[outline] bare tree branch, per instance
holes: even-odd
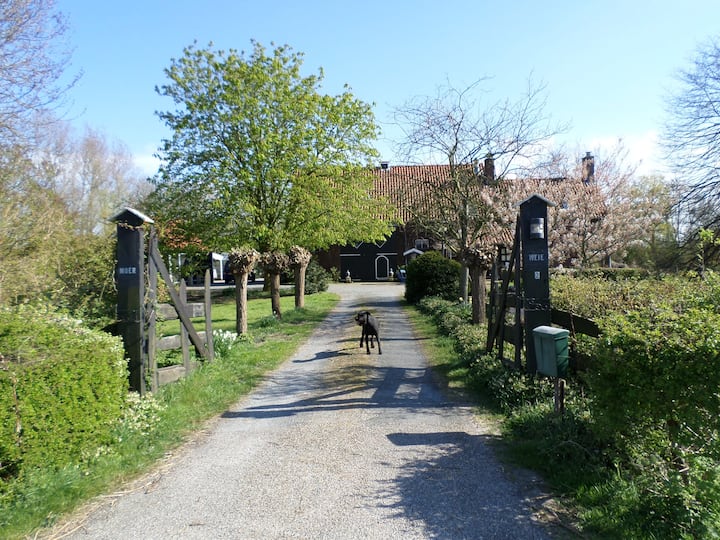
[[[67,28],[66,20],[61,13],[55,11],[54,0],[4,0],[0,5],[0,142],[15,142],[32,138],[32,129],[27,128],[36,122],[38,113],[55,109],[61,104],[65,91],[76,82],[77,77],[66,83],[60,82],[70,59],[70,52],[63,39]],[[39,118],[50,119],[48,114]]]
[[[695,205],[703,205],[708,198],[717,197],[720,193],[720,43],[715,39],[699,47],[693,65],[677,74],[682,89],[667,99],[667,106],[670,119],[665,125],[664,145],[677,175],[684,180],[686,188],[685,201]]]

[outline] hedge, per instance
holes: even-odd
[[[0,480],[21,475],[24,470],[34,467],[59,467],[82,460],[85,453],[94,451],[104,444],[109,443],[122,415],[127,396],[127,367],[120,339],[100,331],[87,329],[78,321],[48,309],[21,306],[0,309]]]
[[[422,298],[428,296],[436,296],[446,300],[458,300],[460,289],[460,273],[461,265],[456,261],[447,258],[435,251],[429,251],[409,262],[407,266],[406,288],[405,295],[406,300],[411,303],[416,303]]]

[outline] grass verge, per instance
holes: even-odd
[[[293,297],[282,297],[283,318],[279,322],[269,315],[270,307],[267,298],[249,301],[248,315],[250,339],[239,342],[226,357],[204,365],[187,378],[164,387],[135,412],[136,416],[130,422],[143,427],[136,429],[120,428],[115,445],[97,449],[96,456],[85,456],[82,462],[56,471],[38,469],[6,486],[0,494],[0,538],[63,537],[56,532],[38,531],[51,526],[85,502],[101,494],[109,492],[152,468],[161,458],[184,441],[210,418],[225,410],[259,383],[267,372],[274,369],[287,359],[327,315],[339,300],[336,294],[319,293],[306,297],[306,308],[295,310]],[[217,328],[232,330],[234,326],[234,302],[220,298],[213,308],[213,321]]]

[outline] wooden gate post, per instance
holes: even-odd
[[[116,279],[118,294],[117,317],[126,355],[128,359],[130,389],[145,394],[145,335],[144,331],[145,273],[144,224],[153,224],[153,220],[133,208],[127,208],[111,219],[117,224],[117,250]]]
[[[537,368],[533,331],[535,327],[551,324],[551,314],[549,280],[549,256],[547,236],[547,207],[556,205],[540,195],[535,194],[520,203],[520,230],[522,245],[522,279],[526,365],[526,373],[534,375]]]

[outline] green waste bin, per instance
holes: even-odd
[[[535,348],[537,368],[537,372],[550,377],[562,377],[566,375],[568,364],[568,341],[569,331],[565,329],[548,326],[540,326],[533,329],[533,335]]]

